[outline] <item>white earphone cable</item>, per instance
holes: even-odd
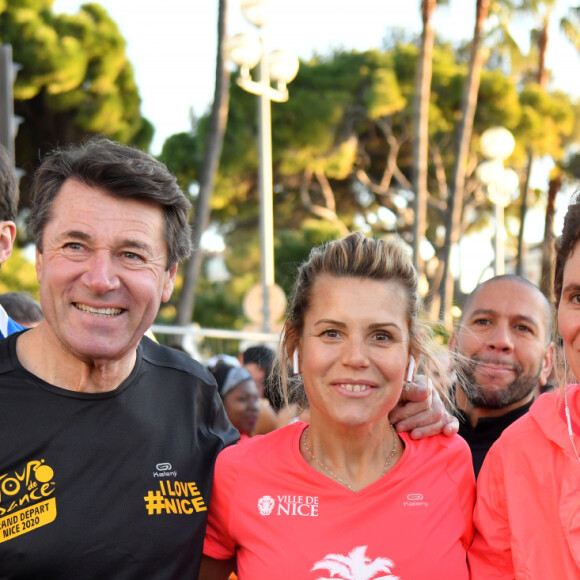
[[[567,366],[567,360],[565,354],[564,355],[565,384],[564,394],[565,404],[565,413],[567,421],[568,432],[573,449],[577,459],[580,463],[580,457],[577,449],[574,442],[574,438],[570,414],[567,397],[567,387],[568,383]]]

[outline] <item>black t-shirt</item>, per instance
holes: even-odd
[[[239,435],[228,421],[210,373],[188,356],[144,338],[137,351],[136,364],[130,376],[114,391],[96,394],[79,393],[49,385],[24,369],[16,358],[16,334],[0,342],[0,578],[53,579],[135,579],[160,580],[196,578],[201,557],[215,458],[222,448],[236,441]]]
[[[468,417],[464,412],[457,410],[457,416],[459,420],[459,433],[466,441],[471,449],[475,476],[477,477],[481,468],[486,455],[493,444],[508,426],[528,412],[529,409],[533,402],[533,400],[528,403],[501,416],[497,417],[485,417],[479,418],[475,427],[472,427],[471,423]]]

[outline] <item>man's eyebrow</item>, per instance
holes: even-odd
[[[497,312],[495,310],[491,309],[478,308],[469,313],[467,317],[468,318],[470,319],[476,316],[488,315],[489,316],[497,316]]]
[[[152,254],[154,249],[148,244],[140,240],[130,238],[120,239],[118,245],[121,247],[137,249]],[[70,230],[61,233],[60,238],[63,239],[77,239],[85,241],[89,241],[94,237],[85,231],[77,230]]]
[[[537,319],[528,315],[517,313],[513,315],[510,315],[510,319],[514,319],[520,321],[526,322],[537,329],[540,326]],[[485,315],[490,316],[499,316],[498,312],[492,309],[485,309],[481,308],[473,311],[466,319],[472,319],[473,317]]]
[[[153,251],[152,247],[148,244],[142,241],[133,239],[125,239],[120,241],[120,247],[124,247],[138,249],[151,254]]]
[[[64,239],[65,238],[73,238],[85,240],[89,240],[93,237],[91,235],[85,232],[78,230],[68,230],[70,231],[65,231],[61,233],[59,237]]]

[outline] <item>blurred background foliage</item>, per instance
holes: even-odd
[[[364,52],[338,50],[300,62],[300,72],[291,85],[289,102],[272,106],[276,282],[289,294],[297,266],[306,258],[312,246],[358,229],[375,236],[400,236],[413,247],[413,135],[417,120],[413,106],[420,55],[419,40],[397,30],[385,36],[383,46]],[[16,139],[16,166],[26,170],[21,183],[20,209],[23,221],[27,214],[31,177],[43,154],[60,144],[101,134],[148,151],[155,127],[140,113],[141,100],[123,38],[113,20],[98,3],[85,4],[76,15],[52,13],[52,0],[0,1],[0,42],[13,45],[14,60],[22,65],[14,86],[15,112],[24,119]],[[459,237],[483,230],[493,220],[493,208],[474,172],[481,159],[479,136],[490,126],[503,125],[514,134],[517,146],[509,161],[524,185],[530,156],[552,159],[554,166],[550,179],[562,188],[580,180],[580,99],[551,89],[537,75],[539,54],[535,43],[525,55],[509,35],[509,19],[518,17],[509,2],[491,2],[485,49],[466,170]],[[232,82],[223,149],[211,199],[210,230],[225,246],[223,253],[230,278],[217,282],[209,279],[204,264],[196,289],[193,319],[202,326],[239,329],[246,324],[242,308],[243,295],[260,280],[257,121],[255,99]],[[428,103],[427,219],[425,236],[429,247],[423,269],[427,307],[439,289],[452,172],[457,153],[456,133],[463,114],[462,103],[464,88],[472,64],[468,45],[454,45],[435,35],[431,54],[432,74]],[[166,140],[160,156],[196,204],[209,123],[207,114]],[[18,247],[10,261],[2,268],[1,289],[36,292],[34,270]],[[522,195],[506,208],[506,221],[519,225],[509,229],[507,257],[511,268],[521,258],[517,249]],[[161,309],[159,321],[171,323],[175,318],[181,278],[171,303]],[[545,211],[549,187],[544,190],[531,188],[528,204]],[[568,21],[572,51],[578,14],[572,11]],[[17,243],[23,248],[31,242],[21,227]],[[539,3],[522,2],[520,8],[530,11]]]

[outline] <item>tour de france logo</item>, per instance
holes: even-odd
[[[55,520],[57,513],[56,506],[54,474],[53,469],[42,460],[34,460],[11,472],[0,474],[0,543],[4,542],[48,524]]]

